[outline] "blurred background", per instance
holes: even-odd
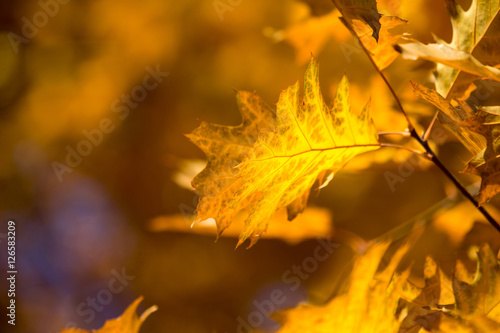
[[[246,332],[240,326],[273,289],[283,290],[287,299],[278,308],[292,307],[301,302],[325,303],[349,270],[352,257],[364,242],[380,236],[409,221],[429,221],[408,262],[414,262],[414,279],[418,282],[425,256],[431,254],[448,265],[450,275],[457,255],[466,255],[469,245],[489,240],[496,252],[500,241],[469,203],[450,200],[442,208],[439,203],[456,194],[441,172],[424,161],[408,162],[408,153],[389,149],[371,153],[354,160],[318,195],[312,195],[309,205],[324,212],[319,222],[313,217],[300,221],[299,229],[320,223],[328,227],[300,242],[284,241],[278,231],[249,250],[235,249],[236,237],[222,238],[215,244],[215,236],[187,232],[198,199],[189,186],[189,179],[203,164],[186,161],[204,159],[203,153],[184,136],[198,126],[201,121],[237,126],[240,120],[233,89],[255,91],[272,106],[277,102],[280,92],[303,76],[311,54],[319,59],[322,91],[328,104],[343,73],[350,79],[352,108],[359,110],[371,98],[375,123],[381,131],[404,131],[406,124],[368,60],[338,19],[330,1],[200,0],[168,1],[155,0],[35,1],[0,1],[0,202],[2,267],[6,267],[5,237],[8,219],[16,222],[17,266],[17,318],[15,330],[2,319],[2,332],[56,332],[69,326],[96,330],[108,319],[118,316],[139,295],[145,296],[140,311],[156,303],[160,309],[145,322],[141,332]],[[380,1],[379,8],[384,15],[397,15],[410,21],[403,29],[424,42],[432,41],[431,32],[449,41],[452,36],[443,1],[420,0],[416,1]],[[431,84],[431,64],[398,59],[385,71],[421,130],[429,124],[435,110],[415,97],[409,86],[409,80]],[[313,254],[318,243],[314,236],[331,237],[341,245],[315,270],[299,278],[297,288],[291,288],[283,276]],[[469,159],[467,151],[437,124],[440,156],[456,175]],[[253,328],[270,333],[279,326],[267,318]],[[404,180],[390,185],[387,173],[404,174]],[[151,220],[160,217],[164,231],[152,230]],[[480,179],[458,175],[465,184],[474,184]],[[495,215],[499,202],[496,198],[488,207]],[[8,300],[2,290],[1,305],[4,310]]]

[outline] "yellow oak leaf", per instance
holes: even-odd
[[[439,108],[442,114],[445,119],[444,123],[446,127],[452,131],[462,143],[474,156],[469,162],[467,167],[464,171],[481,177],[481,186],[476,197],[479,205],[482,205],[500,192],[500,107],[478,107],[476,112],[464,101],[460,100],[455,100],[458,105],[454,106],[447,100],[434,90],[412,82],[413,89],[416,94]]]
[[[493,197],[500,193],[500,154],[495,155],[492,159],[485,159],[484,153],[481,153],[470,161],[468,167],[464,170],[466,172],[481,176],[481,186],[478,195],[475,197],[479,205],[482,205],[488,201]]]
[[[479,249],[477,256],[478,264],[476,273],[472,282],[468,283],[455,279],[453,287],[456,301],[456,310],[463,318],[471,318],[477,316],[485,316],[496,315],[500,309],[500,266],[496,257],[488,244],[484,244]],[[492,317],[490,318],[499,321],[499,317]],[[464,273],[458,273],[456,274],[464,275]]]
[[[192,179],[192,185],[201,196],[197,208],[197,218],[202,221],[211,218],[216,219],[219,234],[228,227],[235,214],[224,209],[238,187],[240,179],[236,180],[235,175],[238,169],[236,167],[251,150],[261,130],[274,130],[274,111],[263,102],[257,94],[243,91],[239,91],[236,95],[239,109],[242,117],[242,124],[238,126],[223,126],[211,124],[204,122],[188,136],[192,142],[202,149],[207,156],[208,161],[206,167]]]
[[[477,253],[477,268],[476,272],[472,277],[460,261],[457,261],[453,282],[453,290],[455,301],[454,307],[446,311],[430,311],[426,313],[420,308],[421,317],[415,317],[414,321],[423,326],[421,332],[465,332],[469,333],[482,332],[500,332],[500,267],[497,259],[488,244],[483,244]],[[411,312],[408,316],[412,316]]]
[[[454,302],[452,287],[452,283],[446,277],[433,259],[429,255],[426,259],[424,267],[424,277],[425,285],[422,289],[415,285],[410,281],[406,281],[403,288],[401,296],[407,301],[412,302],[421,307],[427,307],[431,309],[435,309],[447,304],[453,304]]]
[[[408,22],[396,16],[382,16],[378,13],[376,0],[334,0],[335,4],[342,15],[342,19],[348,21],[347,27],[359,38],[359,40],[370,54],[377,67],[382,70],[389,66],[398,56],[398,52],[392,47],[396,43],[403,37],[403,33],[395,33],[391,30],[396,27],[407,23]]]
[[[319,65],[313,57],[306,72],[304,82],[304,96],[299,99],[299,83],[297,82],[282,92],[277,105],[275,130],[270,130],[268,121],[258,135],[258,139],[249,150],[249,145],[257,133],[248,134],[245,129],[244,148],[228,149],[225,145],[242,141],[234,128],[203,124],[189,137],[209,155],[208,165],[193,181],[193,185],[202,197],[197,208],[198,219],[215,218],[220,233],[228,226],[238,212],[245,209],[249,211],[244,230],[240,235],[238,246],[250,237],[252,246],[267,228],[268,222],[274,212],[283,207],[291,205],[288,216],[292,218],[304,209],[306,200],[311,187],[317,179],[330,181],[331,177],[324,177],[326,172],[330,171],[332,175],[356,155],[379,148],[377,131],[369,115],[369,103],[361,112],[352,112],[349,103],[349,83],[344,76],[337,89],[333,107],[328,108],[322,97],[319,85]],[[252,120],[247,118],[239,128],[244,129],[251,125]],[[241,163],[233,163],[240,159],[244,152],[248,152]],[[228,133],[228,138],[224,138],[224,133]]]
[[[419,332],[500,332],[500,266],[496,257],[488,244],[482,244],[477,253],[477,269],[474,275],[469,273],[461,261],[457,261],[453,279],[443,279],[443,272],[429,256],[424,269],[425,286],[420,289],[407,280],[401,289],[401,297],[408,302],[407,307],[408,313],[401,326],[399,332],[412,332],[419,328]]]
[[[441,112],[441,121],[451,132],[455,134],[460,141],[471,153],[476,154],[480,153],[485,148],[486,144],[484,137],[464,126],[460,124],[473,115],[473,111],[469,105],[462,101],[456,101],[460,106],[455,107],[435,90],[412,82],[412,87],[415,94],[429,102],[438,108]]]
[[[410,43],[399,45],[399,48],[404,58],[414,60],[420,58],[439,63],[472,74],[482,77],[498,81],[500,81],[500,70],[496,68],[489,66],[483,64],[473,56],[466,52],[460,51],[447,45],[441,44],[430,44],[426,45],[421,43]]]
[[[399,45],[404,57],[412,59],[421,58],[438,62],[436,69],[437,76],[436,89],[439,93],[447,98],[452,95],[462,97],[471,83],[477,76],[469,75],[462,72],[466,72],[500,81],[500,71],[492,66],[500,64],[500,55],[496,46],[500,43],[500,37],[497,32],[500,24],[500,0],[473,0],[468,10],[464,10],[458,2],[451,0],[446,3],[451,19],[453,33],[451,44],[436,37],[437,44],[425,45],[421,43],[416,43],[408,45]]]
[[[421,326],[428,328],[437,321],[437,316],[439,316],[443,308],[449,307],[455,303],[451,281],[444,275],[441,269],[429,255],[426,259],[424,267],[424,278],[425,284],[423,288],[420,288],[408,280],[404,282],[401,292],[401,298],[409,302],[407,305],[408,310],[408,314],[401,324],[400,332],[410,332],[414,331]]]
[[[379,34],[379,39],[377,40],[371,36],[371,28],[365,24],[360,24],[360,21],[354,23],[354,30],[359,37],[361,42],[370,53],[370,55],[379,69],[382,70],[387,67],[398,57],[399,53],[394,49],[393,45],[397,43],[403,36],[403,34],[393,32],[393,29],[401,25],[407,24],[407,21],[395,16],[384,16],[380,18],[381,28]]]
[[[486,148],[480,152],[469,162],[465,172],[471,173],[482,177],[481,186],[477,198],[479,205],[483,204],[500,192],[500,116],[499,107],[479,107],[476,113],[472,115],[460,124],[483,136],[486,140]]]
[[[139,317],[136,312],[138,306],[142,300],[142,297],[139,297],[130,305],[120,317],[106,321],[103,327],[97,330],[92,330],[91,332],[81,329],[74,328],[61,330],[61,333],[131,333],[138,333],[140,328],[142,324],[151,313],[157,310],[157,306],[153,306],[149,308]]]
[[[400,297],[400,291],[409,274],[409,270],[399,274],[395,273],[397,266],[410,247],[408,243],[398,249],[394,254],[385,268],[377,273],[381,260],[389,245],[387,242],[372,245],[364,254],[358,257],[354,263],[352,274],[346,287],[346,292],[335,297],[325,305],[321,306],[305,305],[300,305],[296,308],[279,313],[275,316],[284,324],[278,333],[317,333],[342,332],[377,333],[398,332],[402,319],[396,313]]]
[[[355,21],[360,22],[367,25],[371,28],[371,35],[377,43],[379,39],[379,34],[381,27],[380,20],[381,16],[377,9],[377,4],[376,0],[334,0],[333,2],[342,14],[343,18],[349,21],[353,26],[355,23]]]
[[[328,39],[333,38],[343,52],[346,54],[353,52],[353,48],[358,46],[353,46],[347,42],[351,34],[343,27],[337,9],[321,16],[309,16],[305,19],[282,30],[276,31],[272,29],[267,29],[265,33],[276,41],[285,40],[295,48],[296,54],[297,62],[301,64],[306,62],[310,59],[310,54],[317,54],[322,50]],[[379,68],[383,69],[390,65],[399,54],[392,46],[399,41],[403,35],[400,33],[394,33],[393,28],[407,23],[406,21],[394,16],[382,16],[379,21],[378,40],[372,36],[373,29],[369,24],[357,19],[353,21],[354,28],[356,33],[365,47],[369,50],[373,59]],[[354,12],[354,7],[348,13]]]

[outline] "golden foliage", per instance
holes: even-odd
[[[359,113],[352,112],[349,103],[349,84],[344,76],[337,89],[334,105],[331,109],[326,106],[319,87],[319,65],[313,58],[306,72],[304,97],[299,99],[298,82],[281,93],[277,106],[275,128],[272,132],[269,120],[271,113],[255,96],[251,103],[252,107],[240,103],[240,108],[244,116],[242,126],[235,128],[203,124],[191,134],[190,138],[208,154],[209,162],[206,167],[193,181],[193,185],[202,196],[197,211],[199,220],[210,218],[216,219],[219,232],[227,228],[236,214],[243,209],[249,208],[249,215],[245,223],[245,228],[240,237],[238,246],[250,237],[252,246],[267,229],[268,222],[274,212],[280,208],[288,206],[289,218],[292,219],[305,208],[310,189],[317,179],[323,187],[332,177],[325,177],[326,173],[333,175],[346,163],[358,154],[378,148],[377,133],[369,115],[369,104]],[[257,116],[253,119],[245,115],[251,108]],[[258,138],[250,149],[251,144],[258,134]]]
[[[488,244],[483,244],[477,252],[477,270],[472,276],[459,261],[457,262],[452,287],[455,302],[447,306],[452,310],[444,310],[443,306],[437,303],[436,293],[427,299],[432,301],[425,307],[433,310],[426,313],[424,307],[420,308],[419,313],[423,315],[418,318],[414,316],[424,328],[422,332],[500,332],[500,267],[498,261]],[[428,287],[435,291],[445,288],[450,288],[450,284],[436,283],[431,285],[427,284],[421,291],[422,294],[429,294]],[[434,278],[434,273],[430,273],[429,278]]]
[[[361,1],[342,0],[334,2],[339,10],[343,14],[343,19],[348,20],[350,25],[359,39],[359,40],[367,50],[378,68],[382,70],[389,66],[396,58],[398,54],[392,46],[400,40],[403,35],[402,33],[393,33],[390,31],[394,28],[407,23],[405,20],[395,16],[382,16],[378,13],[376,1],[365,0]]]
[[[303,97],[299,92],[299,81],[283,90],[276,105],[269,106],[255,93],[237,90],[236,97],[242,120],[240,126],[222,126],[204,122],[188,136],[207,155],[208,163],[192,180],[192,185],[200,196],[196,212],[194,228],[190,229],[185,216],[177,214],[154,219],[150,229],[177,231],[239,238],[238,247],[249,238],[251,246],[262,237],[283,239],[291,243],[332,234],[331,211],[306,207],[312,187],[317,182],[321,190],[341,168],[359,154],[377,149],[383,145],[402,149],[400,154],[380,154],[375,160],[381,163],[402,162],[410,152],[419,154],[407,141],[425,125],[421,118],[413,124],[405,120],[428,114],[415,114],[414,100],[401,98],[415,75],[395,61],[399,53],[393,47],[408,35],[400,32],[410,26],[398,16],[384,16],[379,13],[376,0],[333,0],[338,9],[317,17],[310,12],[303,19],[279,31],[263,30],[276,40],[285,40],[295,48],[297,62],[306,62],[312,53],[320,53],[332,36],[339,55],[349,30],[359,39],[377,70],[368,74],[363,66],[351,68],[354,77],[366,81],[351,89],[345,75],[337,86],[331,108],[324,100],[319,84],[319,64],[313,57],[305,74]],[[478,269],[472,274],[458,261],[454,273],[448,276],[431,255],[426,257],[422,288],[412,282],[409,268],[401,272],[396,270],[411,247],[408,243],[400,247],[385,262],[390,244],[386,242],[372,242],[366,252],[356,258],[352,272],[342,291],[324,305],[303,305],[279,314],[283,323],[280,332],[500,332],[500,265],[489,245],[480,246],[477,257]],[[487,78],[500,81],[498,37],[500,1],[474,0],[467,11],[454,0],[447,2],[454,36],[450,44],[438,39],[436,44],[413,43],[398,46],[406,59],[424,58],[437,63],[436,91],[417,84],[412,85],[415,93],[438,108],[443,122],[474,156],[465,171],[483,178],[477,200],[481,206],[500,191],[499,107],[470,106],[463,99],[473,88],[471,83],[474,79]],[[149,6],[126,26],[112,15],[123,12],[133,13],[136,6],[115,9],[114,4],[92,5],[92,13],[106,13],[88,36],[106,39],[116,35],[129,42],[125,54],[137,57],[136,64],[115,67],[109,72],[102,72],[103,65],[115,64],[120,48],[113,47],[76,66],[76,79],[51,81],[54,71],[33,75],[47,81],[35,89],[31,88],[16,108],[29,110],[12,118],[30,130],[43,123],[41,134],[32,134],[53,143],[66,131],[69,123],[79,132],[110,111],[109,103],[140,76],[144,65],[162,58],[166,45],[154,41],[168,38],[174,46],[185,38],[176,36],[175,29],[158,28],[143,39],[137,32],[154,21],[163,22],[156,14],[164,6],[157,2]],[[229,6],[226,29],[205,10],[212,3],[205,3],[196,15],[204,24],[185,35],[201,33],[194,49],[197,53],[226,39],[230,43],[211,55],[213,73],[229,78],[222,83],[206,84],[205,78],[197,72],[205,63],[180,69],[207,95],[226,88],[229,80],[236,85],[260,82],[270,70],[282,66],[275,79],[288,82],[291,56],[281,63],[281,53],[259,41],[265,19],[256,23],[264,3],[252,2],[244,9],[236,11],[236,6]],[[434,232],[445,234],[447,242],[457,248],[477,222],[470,206],[460,206],[433,221]],[[108,321],[97,333],[138,332],[142,323],[155,307],[150,308],[139,318],[136,312],[140,297],[119,318]],[[365,104],[367,87],[377,94],[377,100],[372,104],[388,135],[401,135],[388,144],[380,143],[370,114],[370,103]],[[179,115],[206,105],[205,113],[216,107],[204,102],[194,103],[194,98],[176,108]],[[71,110],[50,125],[43,110]],[[433,142],[412,140],[426,151],[421,156],[437,158],[429,148]],[[231,60],[243,50],[246,61],[254,63],[252,67]],[[406,9],[421,6],[424,1],[406,1]],[[394,111],[396,106],[409,111],[407,119]],[[428,223],[434,216],[415,217],[419,223]],[[354,170],[366,169],[373,164],[362,161]],[[408,226],[388,232],[400,235],[407,232]],[[243,42],[236,35],[243,32],[251,36]],[[67,329],[62,333],[86,333],[80,329]],[[408,171],[402,181],[413,175],[414,167],[410,166]],[[383,71],[391,64],[401,72]],[[391,1],[385,1],[385,8],[398,7]],[[391,93],[378,88],[387,83]],[[366,207],[366,200],[358,204],[350,207]],[[192,11],[183,7],[174,14]],[[186,187],[185,177],[177,180]],[[394,15],[405,11],[393,8]],[[392,82],[398,82],[401,86],[392,88]],[[172,96],[183,95],[172,89]],[[62,91],[65,98],[55,98]],[[279,60],[266,62],[271,56]],[[74,114],[85,114],[72,120]],[[111,79],[113,72],[121,74]],[[59,100],[55,108],[50,103]],[[400,165],[393,166],[403,173]],[[374,172],[373,181],[380,175]]]
[[[440,44],[433,44],[425,45],[421,43],[407,43],[399,46],[405,58],[414,60],[420,58],[439,63],[478,76],[498,81],[500,81],[500,70],[496,68],[489,66],[483,64],[470,54],[466,52],[460,51],[446,45]]]
[[[391,30],[408,22],[396,16],[385,16],[380,19],[381,27],[378,41],[370,35],[371,30],[368,25],[360,24],[356,21],[354,27],[356,33],[359,37],[361,42],[370,53],[372,58],[379,69],[382,70],[389,66],[398,56],[398,52],[393,48],[393,44],[399,41],[404,35],[400,33],[393,33]]]
[[[425,286],[421,289],[408,280],[409,272],[397,273],[396,268],[409,249],[409,242],[402,246],[394,253],[385,268],[380,269],[380,262],[390,243],[381,243],[370,246],[365,254],[359,256],[354,263],[353,271],[344,293],[336,296],[324,306],[301,305],[296,308],[277,314],[277,318],[284,323],[279,333],[293,333],[297,332],[318,333],[335,331],[342,332],[478,332],[497,332],[500,328],[500,267],[497,259],[487,244],[481,246],[477,254],[478,269],[472,276],[458,261],[453,282],[443,276],[443,273],[432,258],[428,257],[424,270]],[[465,277],[469,282],[460,281]]]
[[[434,90],[415,83],[412,85],[416,94],[438,107],[451,121],[445,123],[448,127],[460,140],[469,151],[475,155],[469,162],[465,172],[480,176],[482,179],[481,186],[477,198],[479,205],[483,204],[500,192],[500,143],[498,139],[500,131],[500,113],[497,107],[481,107],[475,112],[465,101],[457,100],[458,106],[454,106],[448,101],[441,96]]]
[[[464,101],[457,100],[458,106],[454,106],[448,101],[441,96],[433,89],[427,88],[417,83],[412,83],[413,89],[417,95],[438,107],[451,121],[445,123],[452,132],[459,138],[462,143],[469,151],[475,155],[469,162],[465,172],[480,176],[482,180],[477,198],[479,205],[482,205],[500,192],[500,143],[498,139],[500,128],[500,115],[497,107],[482,107],[475,111]]]
[[[402,319],[398,317],[396,313],[400,296],[400,291],[409,273],[395,274],[395,270],[409,248],[408,244],[399,248],[391,258],[389,263],[382,271],[377,272],[382,258],[390,243],[373,244],[365,253],[356,259],[351,276],[347,284],[345,293],[334,298],[324,306],[303,305],[280,314],[279,317],[284,324],[278,333],[300,333],[355,332],[365,333],[388,332],[397,332]]]
[[[471,173],[480,176],[482,179],[480,190],[478,196],[478,201],[481,206],[483,204],[500,192],[500,143],[499,139],[500,129],[500,115],[498,111],[498,107],[480,107],[476,113],[472,115],[463,122],[461,124],[472,131],[481,134],[486,140],[486,148],[480,152],[469,162],[465,172]]]
[[[380,20],[382,16],[378,13],[377,6],[377,2],[374,0],[334,0],[334,2],[337,7],[342,14],[343,18],[348,21],[353,25],[355,24],[355,21],[360,22],[367,25],[371,28],[371,35],[378,43],[381,26]]]
[[[477,154],[483,150],[485,146],[484,138],[480,135],[460,124],[474,114],[470,106],[466,103],[462,101],[456,101],[460,105],[456,107],[452,105],[452,104],[433,89],[425,87],[417,83],[412,83],[412,87],[415,94],[436,106],[441,111],[445,121],[444,123],[452,133],[454,133],[464,146],[473,154]]]
[[[499,321],[498,313],[500,310],[500,267],[497,258],[489,246],[486,244],[480,247],[477,253],[477,269],[473,280],[469,283],[455,279],[453,287],[456,301],[456,309],[462,317],[486,316]],[[457,266],[457,275],[464,275],[468,273],[464,271],[463,266]]]
[[[256,94],[247,92],[237,92],[238,106],[242,116],[242,125],[235,127],[229,127],[203,123],[188,136],[197,145],[204,151],[208,159],[207,166],[192,180],[192,185],[202,196],[198,202],[197,217],[200,221],[212,218],[216,219],[219,233],[228,227],[235,213],[226,209],[227,204],[233,197],[241,180],[234,177],[237,171],[236,166],[240,164],[253,147],[260,132],[266,129],[273,130],[274,126],[273,112]]]
[[[497,32],[500,21],[498,15],[500,8],[500,2],[496,0],[473,0],[468,10],[464,10],[457,1],[447,1],[447,7],[451,18],[453,33],[453,38],[450,44],[436,37],[438,43],[426,45],[419,43],[408,45],[400,45],[404,56],[411,59],[420,58],[438,62],[436,70],[437,74],[436,89],[440,94],[447,97],[453,95],[462,96],[475,77],[460,75],[462,71],[497,80],[500,80],[500,71],[492,67],[500,63],[498,59],[498,47],[500,40]]]

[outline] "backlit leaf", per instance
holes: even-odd
[[[395,270],[403,256],[405,255],[409,248],[408,244],[401,247],[394,253],[384,270],[377,272],[381,260],[390,243],[383,243],[374,245],[368,249],[366,253],[358,257],[354,264],[352,273],[347,286],[346,293],[335,297],[328,303],[322,306],[302,305],[296,308],[278,314],[278,318],[284,323],[278,333],[301,333],[305,332],[312,333],[348,332],[372,333],[377,332],[397,332],[402,320],[396,313],[401,289],[408,276],[408,271],[401,274],[395,274]]]
[[[402,33],[395,33],[391,30],[398,26],[406,24],[408,22],[396,16],[381,16],[377,11],[376,1],[360,1],[340,0],[334,2],[339,10],[342,14],[344,20],[348,20],[353,29],[353,33],[357,35],[360,41],[367,50],[377,66],[381,71],[391,64],[399,54],[394,50],[393,45],[399,41],[403,35]]]
[[[377,7],[377,2],[374,0],[335,0],[334,2],[335,4],[342,14],[344,19],[349,20],[352,24],[355,20],[360,21],[370,26],[372,31],[371,36],[378,42],[379,38],[379,34],[381,27],[380,21],[381,16],[378,12]]]
[[[406,59],[415,59],[420,58],[440,63],[459,70],[482,77],[498,81],[500,81],[500,70],[493,67],[484,65],[473,56],[466,52],[460,51],[444,44],[430,44],[426,45],[421,43],[410,43],[399,45],[403,55]]]
[[[249,144],[255,138],[257,127],[249,134],[245,130],[246,138],[241,149],[241,144],[233,151],[225,148],[228,140],[234,146],[233,142],[243,142],[232,128],[203,124],[190,136],[196,144],[205,144],[203,149],[210,155],[208,167],[193,180],[193,185],[202,196],[197,211],[200,219],[215,218],[220,233],[228,226],[239,211],[246,209],[250,212],[237,245],[250,238],[253,245],[267,228],[268,222],[274,212],[280,208],[292,205],[292,217],[303,209],[304,198],[318,178],[322,179],[326,171],[330,170],[334,174],[353,157],[361,153],[376,149],[380,146],[377,133],[369,114],[369,104],[360,113],[352,112],[349,103],[349,84],[344,76],[337,89],[333,107],[328,109],[322,97],[319,85],[319,67],[316,60],[312,59],[305,76],[304,98],[299,98],[299,82],[281,92],[277,105],[275,129],[271,132],[268,121],[250,150]],[[249,128],[250,119],[244,120],[242,127],[237,128]],[[238,161],[246,151],[247,153],[242,162],[238,164],[231,161]],[[212,147],[212,151],[207,151],[207,147]],[[223,137],[228,133],[228,138]]]
[[[353,46],[347,43],[348,39],[351,35],[342,25],[340,20],[338,11],[334,10],[329,13],[322,16],[311,16],[304,20],[296,24],[292,25],[281,31],[266,30],[266,34],[278,41],[285,40],[296,49],[298,63],[304,63],[309,60],[311,53],[316,55],[320,52],[329,38],[333,38],[343,52],[347,54],[354,52],[355,48],[360,51],[362,50],[357,45]],[[394,33],[393,28],[406,24],[406,21],[395,16],[382,16],[379,21],[380,26],[378,34],[378,40],[372,36],[373,28],[363,21],[355,20],[353,24],[356,33],[365,47],[367,48],[379,68],[383,69],[390,65],[399,54],[394,49],[392,45],[399,41],[403,35],[400,33]]]
[[[456,307],[462,317],[471,317],[483,315],[487,316],[492,312],[497,313],[493,310],[500,307],[500,267],[497,258],[488,245],[484,244],[480,248],[477,254],[478,260],[477,270],[473,281],[469,283],[458,280],[454,280],[454,292],[456,300]],[[500,318],[493,318],[497,320]]]
[[[468,10],[464,10],[455,0],[448,0],[447,5],[452,24],[453,36],[451,43],[447,43],[441,39],[437,39],[438,44],[424,45],[420,43],[412,44],[408,46],[400,45],[403,51],[403,55],[410,58],[418,57],[438,62],[436,70],[437,74],[436,89],[442,96],[449,97],[451,94],[461,96],[472,81],[474,77],[463,75],[467,82],[460,82],[461,70],[478,75],[499,80],[499,71],[492,67],[500,63],[497,45],[500,43],[500,37],[497,32],[500,21],[498,15],[500,8],[500,0],[473,0]]]
[[[444,123],[457,137],[468,150],[475,155],[469,162],[465,172],[480,176],[482,178],[481,185],[477,198],[479,205],[483,204],[500,192],[500,117],[498,107],[480,107],[475,112],[465,101],[457,100],[458,106],[453,106],[450,102],[440,95],[434,90],[415,83],[411,83],[416,94],[438,107],[450,121]]]
[[[486,140],[486,148],[469,161],[468,165],[465,171],[482,177],[481,186],[477,198],[479,205],[483,204],[500,192],[500,142],[499,138],[500,130],[500,116],[498,113],[498,107],[480,107],[476,113],[465,120],[461,124],[470,130],[483,136]]]
[[[444,118],[443,122],[451,132],[455,134],[465,147],[473,154],[477,154],[483,150],[485,146],[485,141],[483,137],[466,127],[460,124],[468,118],[472,116],[473,112],[466,102],[457,102],[461,105],[458,107],[453,106],[450,102],[433,89],[425,87],[417,83],[412,83],[412,87],[415,93],[422,98],[436,106],[441,111]]]
[[[261,130],[274,130],[274,111],[266,105],[257,94],[240,91],[237,95],[238,106],[242,117],[242,124],[236,127],[213,125],[204,122],[188,136],[191,140],[203,150],[207,156],[208,160],[206,167],[192,180],[192,185],[202,196],[197,205],[197,219],[204,220],[211,218],[216,218],[219,233],[229,226],[234,215],[223,209],[232,197],[242,179],[235,179],[238,165],[250,151],[256,141]]]

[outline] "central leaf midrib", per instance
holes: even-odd
[[[273,155],[272,157],[261,159],[255,159],[251,161],[259,162],[262,161],[270,160],[274,158],[291,158],[304,154],[314,152],[321,152],[338,149],[348,149],[352,148],[369,147],[379,147],[382,145],[379,143],[370,143],[368,144],[360,144],[346,145],[338,146],[323,148],[314,148],[307,150],[301,151],[293,154],[287,155]]]

